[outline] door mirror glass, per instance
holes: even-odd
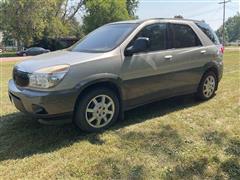
[[[144,37],[140,37],[138,38],[137,38],[134,42],[132,46],[128,47],[125,51],[125,55],[127,56],[131,56],[136,53],[143,52],[147,50],[149,46],[149,38]]]

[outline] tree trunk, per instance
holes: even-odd
[[[17,41],[17,49],[18,51],[23,49],[22,48],[21,42],[18,38],[16,41]]]

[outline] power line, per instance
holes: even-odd
[[[215,9],[210,9],[206,11],[203,11],[199,13],[192,15],[189,16],[189,18],[195,17],[200,15],[207,14],[214,13],[219,10],[221,9],[219,8],[213,8]]]
[[[235,11],[239,11],[239,9],[238,8],[226,6],[227,9],[230,10]]]
[[[217,18],[219,19],[213,19],[207,20],[207,22],[211,22],[220,21],[222,19]]]
[[[212,9],[205,11],[201,11],[203,12],[192,15],[188,16],[191,18],[194,17],[205,14],[216,13],[216,11],[220,10],[220,7]]]
[[[219,4],[223,4],[223,22],[222,37],[222,44],[224,47],[225,41],[225,13],[226,3],[230,2],[232,0],[226,0],[228,1],[224,0],[223,2],[219,2]]]

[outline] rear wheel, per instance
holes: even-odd
[[[83,96],[77,103],[74,120],[75,123],[81,130],[89,132],[95,132],[103,130],[109,127],[110,126],[117,120],[119,112],[119,102],[118,98],[115,93],[108,89],[103,88],[99,89],[93,90]]]
[[[198,88],[197,97],[202,100],[207,100],[213,97],[217,88],[218,82],[217,83],[217,78],[215,73],[211,71],[210,71],[206,73],[205,73],[200,83]]]

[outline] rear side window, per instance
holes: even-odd
[[[173,48],[182,48],[193,47],[200,46],[202,45],[198,37],[195,32],[194,32],[190,26],[182,24],[171,24],[171,35],[172,43]]]
[[[213,31],[209,25],[203,22],[199,22],[195,24],[204,32],[207,37],[208,35],[208,37],[214,44],[219,45],[220,43],[218,38],[214,31]]]

